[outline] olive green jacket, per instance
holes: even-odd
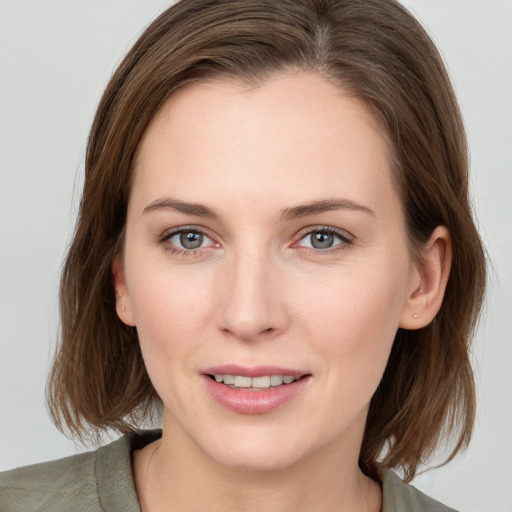
[[[0,512],[140,512],[134,485],[131,466],[131,453],[154,440],[160,435],[158,430],[129,434],[108,445],[93,451],[50,462],[38,464],[0,473]],[[393,471],[381,467],[380,471],[383,489],[383,512],[454,512],[453,510],[428,497],[410,485],[405,485]]]

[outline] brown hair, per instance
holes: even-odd
[[[146,372],[135,329],[125,325],[117,318],[111,264],[122,249],[127,206],[130,193],[132,159],[148,123],[170,95],[185,83],[228,75],[253,84],[288,68],[314,71],[365,102],[384,126],[392,150],[394,170],[404,204],[412,253],[417,255],[437,225],[447,226],[453,242],[453,263],[442,308],[431,324],[417,331],[398,331],[384,376],[372,400],[360,455],[360,466],[373,476],[377,460],[389,467],[401,467],[407,480],[413,478],[418,467],[447,435],[453,436],[454,446],[448,461],[470,441],[475,411],[474,380],[469,360],[469,347],[482,302],[485,280],[485,254],[472,218],[468,196],[468,161],[465,134],[459,110],[444,64],[428,34],[404,7],[391,0],[182,0],[160,15],[139,38],[112,77],[101,100],[89,137],[85,167],[85,182],[75,234],[64,265],[61,284],[61,339],[48,384],[50,414],[60,429],[82,437],[87,433],[109,428],[124,432],[133,428],[159,400]]]

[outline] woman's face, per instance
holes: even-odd
[[[126,323],[136,325],[147,370],[164,406],[164,433],[171,431],[175,441],[229,467],[264,469],[284,467],[319,454],[342,450],[357,459],[370,400],[382,376],[396,332],[405,315],[411,315],[408,302],[418,286],[419,276],[409,257],[402,206],[391,173],[386,143],[379,126],[361,101],[351,98],[313,73],[284,73],[252,89],[227,79],[186,86],[171,97],[150,124],[137,153],[127,223],[123,270],[114,265],[119,314]]]

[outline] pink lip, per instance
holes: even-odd
[[[311,375],[292,370],[275,367],[263,366],[248,368],[232,365],[227,365],[208,369],[203,374],[203,380],[208,391],[214,400],[224,407],[238,413],[250,415],[268,413],[280,407],[294,398],[305,388],[311,379]],[[291,383],[256,391],[234,389],[216,381],[208,375],[225,374],[255,377],[267,375],[289,375],[300,379]]]
[[[293,376],[295,378],[299,378],[309,373],[296,370],[275,366],[266,366],[244,367],[244,366],[229,364],[231,365],[225,365],[208,368],[201,372],[202,374],[217,375],[222,374],[255,377],[271,375]]]

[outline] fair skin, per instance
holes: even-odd
[[[147,370],[163,404],[163,438],[134,454],[134,475],[142,511],[193,510],[254,511],[378,511],[382,507],[380,486],[363,475],[357,465],[370,399],[380,382],[397,328],[419,329],[430,322],[440,307],[449,271],[451,250],[449,236],[445,228],[436,228],[426,248],[421,269],[411,261],[405,229],[404,214],[389,164],[389,152],[381,128],[361,101],[349,97],[314,73],[286,72],[251,88],[227,79],[185,86],[171,97],[153,119],[138,148],[134,168],[135,176],[129,202],[124,253],[113,265],[118,313],[124,323],[136,326]],[[295,371],[297,393],[268,410],[240,410],[221,403],[208,391],[211,384],[226,390],[226,383],[215,384],[207,369],[234,364],[240,374],[271,366]],[[261,393],[260,389],[227,389],[237,396]]]

